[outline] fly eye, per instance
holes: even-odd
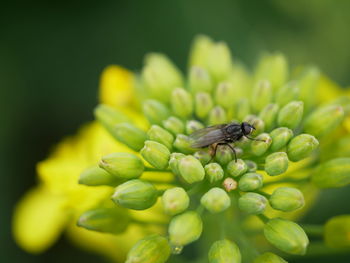
[[[244,134],[246,134],[247,135],[251,133],[253,129],[251,126],[246,125],[245,127],[244,125]]]

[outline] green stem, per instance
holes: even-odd
[[[196,210],[199,215],[202,216],[204,212],[205,208],[200,204],[197,208]]]
[[[131,218],[131,222],[136,224],[145,225],[156,225],[165,226],[169,224],[167,222],[153,221],[147,221],[134,218]]]
[[[270,220],[268,217],[263,214],[260,214],[256,216],[265,224]]]
[[[271,195],[263,191],[257,190],[255,192],[261,195],[262,195],[268,199],[272,196]]]
[[[307,224],[303,224],[301,225],[304,230],[308,235],[316,237],[323,237],[324,231],[324,227],[323,225]]]
[[[278,181],[276,181],[268,182],[264,183],[264,187],[267,186],[276,184],[285,183],[298,183],[305,182],[309,181],[310,178],[295,179],[293,178],[285,178]]]

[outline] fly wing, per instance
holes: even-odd
[[[191,147],[196,148],[200,148],[208,146],[216,142],[222,141],[226,137],[221,129],[227,125],[225,124],[220,124],[222,125],[209,126],[211,127],[204,128],[196,131],[189,136],[192,141]]]

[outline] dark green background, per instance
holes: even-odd
[[[82,252],[71,246],[62,238],[52,249],[39,256],[30,255],[20,250],[11,238],[10,224],[13,206],[23,193],[35,183],[35,163],[45,158],[53,145],[66,135],[73,134],[81,124],[93,118],[91,113],[95,104],[100,71],[108,64],[119,64],[133,70],[141,69],[143,55],[150,51],[159,51],[168,54],[181,68],[185,68],[189,46],[193,36],[199,33],[205,33],[217,40],[227,40],[235,57],[252,66],[260,53],[265,50],[273,51],[278,50],[286,54],[293,65],[304,63],[316,64],[326,73],[345,87],[350,83],[350,33],[350,1],[314,0],[281,1],[277,0],[235,1],[224,0],[206,1],[175,0],[171,1],[67,1],[15,1],[0,4],[0,121],[1,212],[1,262],[75,262],[79,259],[88,262],[103,262],[101,258]],[[349,188],[325,192],[318,204],[303,221],[308,222],[324,222],[329,216],[344,213],[350,213],[350,209],[346,202],[337,202],[340,194],[345,201],[349,199]],[[349,262],[349,257],[339,257],[336,262]],[[330,262],[330,258],[318,258],[315,262]],[[295,262],[312,262],[304,260]]]

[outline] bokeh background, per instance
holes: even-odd
[[[53,248],[41,255],[30,255],[18,249],[11,236],[11,219],[13,207],[23,193],[35,183],[35,164],[46,157],[53,145],[63,137],[74,133],[80,125],[92,119],[92,109],[96,105],[99,74],[106,65],[118,64],[136,71],[140,69],[144,54],[150,51],[164,52],[185,70],[190,43],[195,34],[204,33],[216,39],[227,41],[235,57],[252,67],[261,51],[283,51],[292,64],[316,64],[329,76],[344,87],[350,85],[350,15],[350,1],[344,0],[301,0],[287,1],[271,0],[261,1],[230,0],[122,1],[33,1],[13,1],[1,4],[0,13],[0,182],[1,189],[0,212],[1,262],[74,262],[78,260],[86,262],[104,262],[103,259],[73,247],[63,237]],[[350,212],[348,201],[350,197],[350,187],[339,190],[327,190],[320,198],[317,204],[303,220],[309,223],[322,223],[331,216]],[[348,254],[336,258],[298,259],[292,262],[350,262]]]

